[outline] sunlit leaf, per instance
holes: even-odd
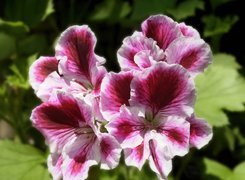
[[[43,153],[40,152],[40,151],[33,147],[29,145],[25,145],[17,143],[10,141],[0,141],[0,147],[1,151],[0,156],[0,174],[1,180],[28,180],[32,179],[39,180],[50,180],[50,179],[46,166],[45,167],[46,162],[46,158]]]
[[[221,180],[225,180],[227,177],[231,176],[232,172],[228,167],[214,160],[208,159],[209,158],[204,158],[205,171],[205,175],[207,176],[209,175],[214,176]]]
[[[243,160],[243,162],[237,165],[234,169],[232,175],[228,178],[226,179],[229,180],[244,180],[245,174],[245,163]]]
[[[228,124],[228,119],[226,115],[223,110],[225,109],[231,111],[244,111],[245,95],[245,79],[239,74],[238,69],[239,66],[231,56],[228,56],[224,54],[222,55],[214,55],[214,63],[208,69],[204,74],[199,75],[196,79],[197,95],[197,99],[195,107],[195,111],[197,115],[206,119],[210,123],[214,126],[220,126]]]

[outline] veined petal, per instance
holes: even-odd
[[[147,139],[143,139],[145,140],[140,144],[134,148],[126,148],[124,149],[125,163],[128,166],[134,166],[141,170],[144,164],[149,157],[150,154],[149,149],[149,141]]]
[[[161,133],[156,136],[157,143],[164,144],[169,150],[169,152],[168,157],[172,157],[176,156],[174,155],[183,156],[188,153],[189,149],[190,126],[190,125],[188,121],[187,121],[183,118],[173,116],[169,116],[164,119],[161,119],[161,118],[157,120],[159,124],[157,126],[157,133]]]
[[[182,35],[179,27],[177,23],[170,18],[166,16],[162,15],[153,15],[155,16],[151,16],[142,23],[141,27],[144,35],[157,41],[157,45],[162,49],[165,50],[173,40],[181,36]]]
[[[53,72],[58,70],[58,62],[56,58],[54,57],[44,57],[42,56],[34,62],[31,66],[29,72],[29,80],[32,87],[36,92],[38,90],[40,85],[41,85],[48,75],[52,73]]]
[[[62,33],[57,45],[55,49],[56,53],[56,58],[60,60],[59,67],[61,71],[65,78],[72,79],[76,79],[76,80],[86,84],[88,86],[90,86],[92,77],[91,74],[92,68],[96,67],[97,64],[103,63],[103,61],[105,60],[94,54],[94,49],[96,42],[96,38],[94,34],[91,30],[86,24],[82,26],[72,26],[70,27]]]
[[[169,65],[164,62],[159,62],[151,67],[145,70],[140,74],[134,77],[131,83],[131,94],[130,105],[139,107],[145,109],[147,114],[149,113],[153,117],[159,114],[165,116],[174,115],[187,116],[191,115],[193,111],[193,107],[195,99],[195,94],[194,83],[189,74],[185,69],[178,65]]]
[[[80,135],[75,141],[66,146],[65,147],[63,154],[64,160],[62,166],[63,179],[66,180],[70,180],[70,179],[74,180],[78,180],[85,179],[88,177],[89,168],[94,165],[98,164],[98,163],[100,159],[98,147],[98,143],[97,139],[95,135],[87,134],[83,134],[85,135]]]
[[[61,92],[57,92],[57,99],[53,98],[51,102],[46,102],[35,108],[32,113],[31,118],[33,125],[45,136],[47,140],[50,145],[51,152],[60,152],[66,144],[67,142],[72,141],[79,135],[81,134],[81,127],[87,129],[91,128],[87,124],[88,119],[92,119],[90,109],[84,104],[78,104],[76,100],[72,97],[68,95]],[[82,109],[83,106],[83,111]]]
[[[41,99],[44,102],[48,101],[51,95],[54,90],[63,89],[69,88],[68,87],[68,86],[63,78],[60,77],[57,72],[52,72],[51,75],[50,73],[39,87],[37,91],[36,92],[37,97]]]
[[[107,74],[103,80],[101,86],[101,111],[103,115],[106,120],[112,120],[115,115],[119,113],[120,109],[121,106],[124,105],[128,106],[129,104],[128,99],[129,101],[130,95],[130,84],[133,77],[133,73],[130,70],[129,72],[111,73]]]
[[[116,167],[119,163],[119,162],[121,155],[121,149],[120,145],[114,137],[110,135],[105,133],[101,133],[99,137],[99,142],[100,140],[99,146],[100,144],[101,160],[101,168],[104,169],[112,169]]]
[[[62,175],[61,166],[63,162],[63,159],[61,154],[53,153],[48,156],[48,169],[52,176],[53,180],[58,180],[62,179]]]
[[[187,37],[191,37],[200,38],[200,35],[198,31],[191,26],[186,25],[183,21],[182,23],[180,23],[178,24],[181,31],[183,35]]]
[[[105,67],[101,66],[95,68],[93,68],[92,75],[92,82],[93,88],[92,86],[93,92],[93,94],[96,96],[100,96],[101,84],[103,79],[107,73],[107,71]]]
[[[150,53],[150,51],[146,50],[142,51],[141,51],[136,54],[134,58],[135,62],[138,66],[140,69],[144,69],[149,67],[156,63],[157,61],[154,60]]]
[[[130,111],[126,106],[122,106],[120,114],[107,124],[106,127],[110,134],[116,138],[121,145],[122,148],[133,148],[141,144],[143,140],[145,126],[143,117],[139,117],[138,114],[135,114]]]
[[[190,142],[191,146],[193,146],[199,149],[200,149],[207,144],[211,140],[213,135],[212,131],[212,127],[208,124],[208,122],[200,118],[198,118],[193,115],[189,118],[187,118],[187,122],[188,120],[190,124]]]
[[[206,43],[201,39],[194,38],[188,37],[190,38],[181,38],[177,39],[173,42],[170,45],[166,50],[166,59],[169,64],[179,64],[186,68],[190,73],[195,75],[196,74],[204,71],[205,68],[211,63],[212,55],[211,50],[208,44]]]
[[[171,158],[169,161],[166,157],[166,154],[167,148],[165,145],[164,147],[159,145],[154,139],[150,139],[152,140],[149,140],[149,147],[150,151],[149,164],[151,169],[158,175],[160,179],[164,179],[166,180],[169,173],[171,172],[172,168],[172,162]]]
[[[123,40],[123,44],[119,49],[117,53],[118,61],[120,66],[122,70],[126,71],[131,70],[140,70],[138,65],[135,61],[135,55],[140,52],[143,51],[149,51],[149,55],[152,56],[153,59],[158,61],[163,60],[165,56],[163,50],[162,50],[157,46],[157,42],[150,38],[145,37],[141,32],[133,32],[135,33],[131,36],[127,37]]]

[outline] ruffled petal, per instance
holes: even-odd
[[[93,68],[92,75],[92,82],[93,88],[92,86],[93,94],[93,95],[98,96],[100,96],[101,84],[103,79],[107,73],[107,71],[105,67],[101,66],[95,68]]]
[[[86,179],[88,176],[89,168],[94,165],[98,164],[100,157],[98,148],[98,144],[96,136],[89,134],[83,134],[85,135],[80,135],[76,140],[65,147],[63,154],[64,160],[62,166],[63,179],[66,180],[72,179],[73,180],[77,180]]]
[[[108,130],[110,134],[116,138],[121,145],[122,148],[133,148],[139,145],[143,141],[144,131],[145,126],[143,117],[139,117],[138,114],[132,113],[126,106],[122,106],[121,110],[120,115],[116,117],[106,125],[106,129]]]
[[[140,74],[134,77],[131,83],[131,94],[130,105],[139,107],[145,109],[147,114],[153,117],[159,114],[163,116],[175,115],[186,116],[191,115],[193,111],[193,107],[195,99],[195,92],[194,83],[188,72],[185,69],[178,65],[169,65],[164,62],[159,62],[151,67],[145,70]]]
[[[101,111],[103,115],[106,120],[112,120],[115,115],[119,113],[120,109],[121,106],[124,105],[128,106],[129,104],[128,99],[129,101],[130,95],[130,84],[133,77],[133,74],[130,70],[129,72],[111,73],[107,74],[103,80],[101,86]]]
[[[147,139],[143,139],[145,140],[140,144],[134,148],[125,148],[124,150],[125,164],[128,166],[134,166],[141,170],[144,164],[149,157],[150,154],[149,149],[148,141]]]
[[[196,74],[204,71],[205,68],[211,63],[212,55],[211,50],[208,44],[206,43],[201,39],[191,38],[181,38],[177,39],[173,42],[171,44],[166,50],[166,59],[169,64],[179,64],[186,68],[190,73],[195,75]]]
[[[119,49],[117,53],[118,61],[121,68],[121,69],[125,71],[130,70],[140,70],[138,65],[135,61],[135,55],[140,52],[143,51],[147,51],[149,55],[150,56],[155,60],[159,61],[165,58],[164,53],[160,48],[159,48],[154,40],[146,37],[140,32],[134,32],[133,36],[127,37],[123,40],[123,44]]]
[[[119,162],[121,155],[121,149],[120,145],[114,137],[108,134],[104,133],[101,133],[99,139],[100,143],[101,161],[101,168],[104,169],[112,169],[116,167],[119,163]]]
[[[53,153],[48,156],[48,169],[52,176],[53,180],[58,180],[62,179],[62,175],[61,166],[63,162],[63,159],[61,154],[55,153]]]
[[[39,87],[37,91],[36,92],[37,97],[41,99],[44,102],[48,101],[54,90],[65,89],[69,88],[68,87],[68,86],[63,78],[59,76],[57,72],[52,72],[54,73],[49,74],[43,82]]]
[[[78,105],[76,100],[70,96],[61,92],[57,92],[57,98],[52,98],[52,101],[43,103],[37,107],[32,111],[31,119],[34,125],[46,138],[49,144],[50,144],[51,152],[60,152],[66,144],[68,142],[74,140],[74,138],[80,134],[81,132],[80,128],[84,126],[86,130],[91,128],[87,124],[88,119],[92,119],[91,116],[90,108],[83,104]],[[79,130],[76,129],[79,128]]]
[[[58,62],[56,58],[54,57],[44,57],[42,56],[33,63],[30,68],[29,73],[29,80],[32,87],[36,92],[38,90],[40,85],[41,85],[48,75],[52,73],[53,72],[58,70]]]
[[[186,25],[183,21],[182,23],[179,23],[179,27],[183,35],[187,37],[191,37],[200,38],[200,35],[198,31],[191,26]]]
[[[183,156],[188,153],[189,149],[190,126],[189,122],[184,119],[179,117],[170,116],[163,119],[158,119],[157,132],[160,133],[160,137],[159,134],[156,139],[157,139],[158,143],[164,144],[169,150],[169,152],[168,156],[170,157],[174,157],[175,155],[182,156]]]
[[[204,146],[209,143],[209,142],[212,138],[213,134],[212,132],[212,128],[208,123],[208,122],[200,118],[198,118],[193,115],[189,118],[187,118],[187,122],[188,120],[190,124],[190,142],[191,146],[195,147],[199,149],[200,149]]]
[[[171,158],[170,160],[166,158],[166,153],[167,149],[165,145],[165,147],[159,145],[154,139],[150,139],[152,140],[149,140],[149,147],[150,151],[149,164],[151,169],[158,175],[159,179],[164,179],[166,180],[169,173],[171,172],[172,168],[172,162]]]
[[[162,15],[154,15],[156,16],[151,16],[142,23],[141,27],[144,35],[157,41],[157,45],[162,49],[165,50],[173,40],[181,36],[182,35],[179,27],[177,23],[175,22],[170,18],[166,16]]]
[[[91,72],[93,68],[100,64],[104,62],[104,59],[94,54],[94,49],[96,42],[96,38],[94,34],[91,30],[86,24],[82,26],[72,26],[70,27],[62,33],[57,45],[55,49],[56,51],[56,57],[60,60],[59,67],[60,71],[64,76],[64,78],[70,79],[75,79],[89,87],[91,86],[91,81],[92,77]]]

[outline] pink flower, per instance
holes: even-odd
[[[141,26],[142,32],[136,32],[131,36],[124,39],[123,44],[118,51],[118,59],[120,66],[123,71],[132,70],[141,70],[145,68],[149,67],[153,65],[159,61],[165,61],[170,64],[180,64],[185,68],[194,76],[199,73],[203,71],[211,62],[212,55],[210,48],[200,37],[199,33],[193,28],[182,23],[179,24],[168,17],[163,15],[154,15],[156,16],[151,16],[143,22]]]
[[[82,26],[72,26],[63,32],[56,46],[55,50],[56,52],[55,57],[41,57],[36,61],[32,65],[29,72],[30,82],[38,97],[44,101],[48,100],[54,89],[62,89],[77,94],[79,93],[84,96],[89,93],[92,93],[95,97],[99,96],[100,90],[100,85],[103,78],[107,72],[105,68],[101,65],[105,62],[105,59],[99,56],[94,53],[94,49],[96,41],[94,34],[87,25]]]
[[[189,147],[190,123],[184,119],[193,113],[193,106],[195,98],[195,93],[193,81],[185,69],[178,65],[169,65],[164,62],[159,62],[149,68],[145,69],[142,73],[135,74],[135,76],[127,81],[122,79],[127,79],[126,73],[120,73],[116,75],[107,76],[102,83],[101,104],[101,108],[104,112],[106,118],[112,114],[115,114],[107,126],[108,131],[116,138],[124,149],[126,164],[137,166],[140,170],[146,159],[150,159],[150,165],[153,171],[163,178],[171,171],[171,158],[176,155],[184,156],[188,151]],[[109,103],[103,101],[105,93],[110,99]],[[121,87],[126,87],[124,92],[117,91]],[[127,96],[121,95],[126,93]]]
[[[101,161],[101,168],[106,169],[110,169],[116,167],[119,161],[121,151],[120,146],[114,137],[106,133],[102,133],[99,131],[100,125],[97,121],[96,117],[92,114],[90,106],[86,104],[83,100],[75,98],[63,92],[58,91],[56,96],[52,97],[50,101],[42,103],[42,104],[34,109],[32,113],[31,118],[33,125],[45,136],[46,140],[50,147],[52,155],[49,158],[49,169],[54,178],[57,179],[61,176],[65,179],[87,179],[89,167],[97,164]]]
[[[209,142],[212,138],[213,135],[211,126],[203,119],[195,117],[194,113],[191,117],[187,118],[187,120],[190,124],[190,145],[199,149],[200,149],[204,146],[209,143]]]

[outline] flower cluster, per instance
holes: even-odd
[[[54,57],[40,57],[30,68],[30,82],[36,94],[43,102],[33,110],[31,117],[32,123],[45,137],[51,153],[48,159],[48,168],[54,179],[86,179],[91,166],[99,164],[102,169],[112,169],[118,165],[122,149],[123,151],[126,165],[141,168],[148,159],[151,169],[158,175],[159,179],[166,179],[172,168],[172,160],[174,156],[183,156],[188,152],[190,147],[201,148],[209,142],[212,137],[212,129],[205,120],[198,118],[194,115],[195,91],[194,77],[201,72],[211,63],[211,49],[200,37],[199,33],[193,28],[183,23],[178,23],[163,15],[156,15],[148,18],[141,24],[141,31],[136,31],[130,36],[125,38],[117,54],[119,64],[122,70],[118,73],[109,72],[104,68],[105,59],[95,54],[96,37],[88,26],[71,26],[61,34],[56,46]]]

